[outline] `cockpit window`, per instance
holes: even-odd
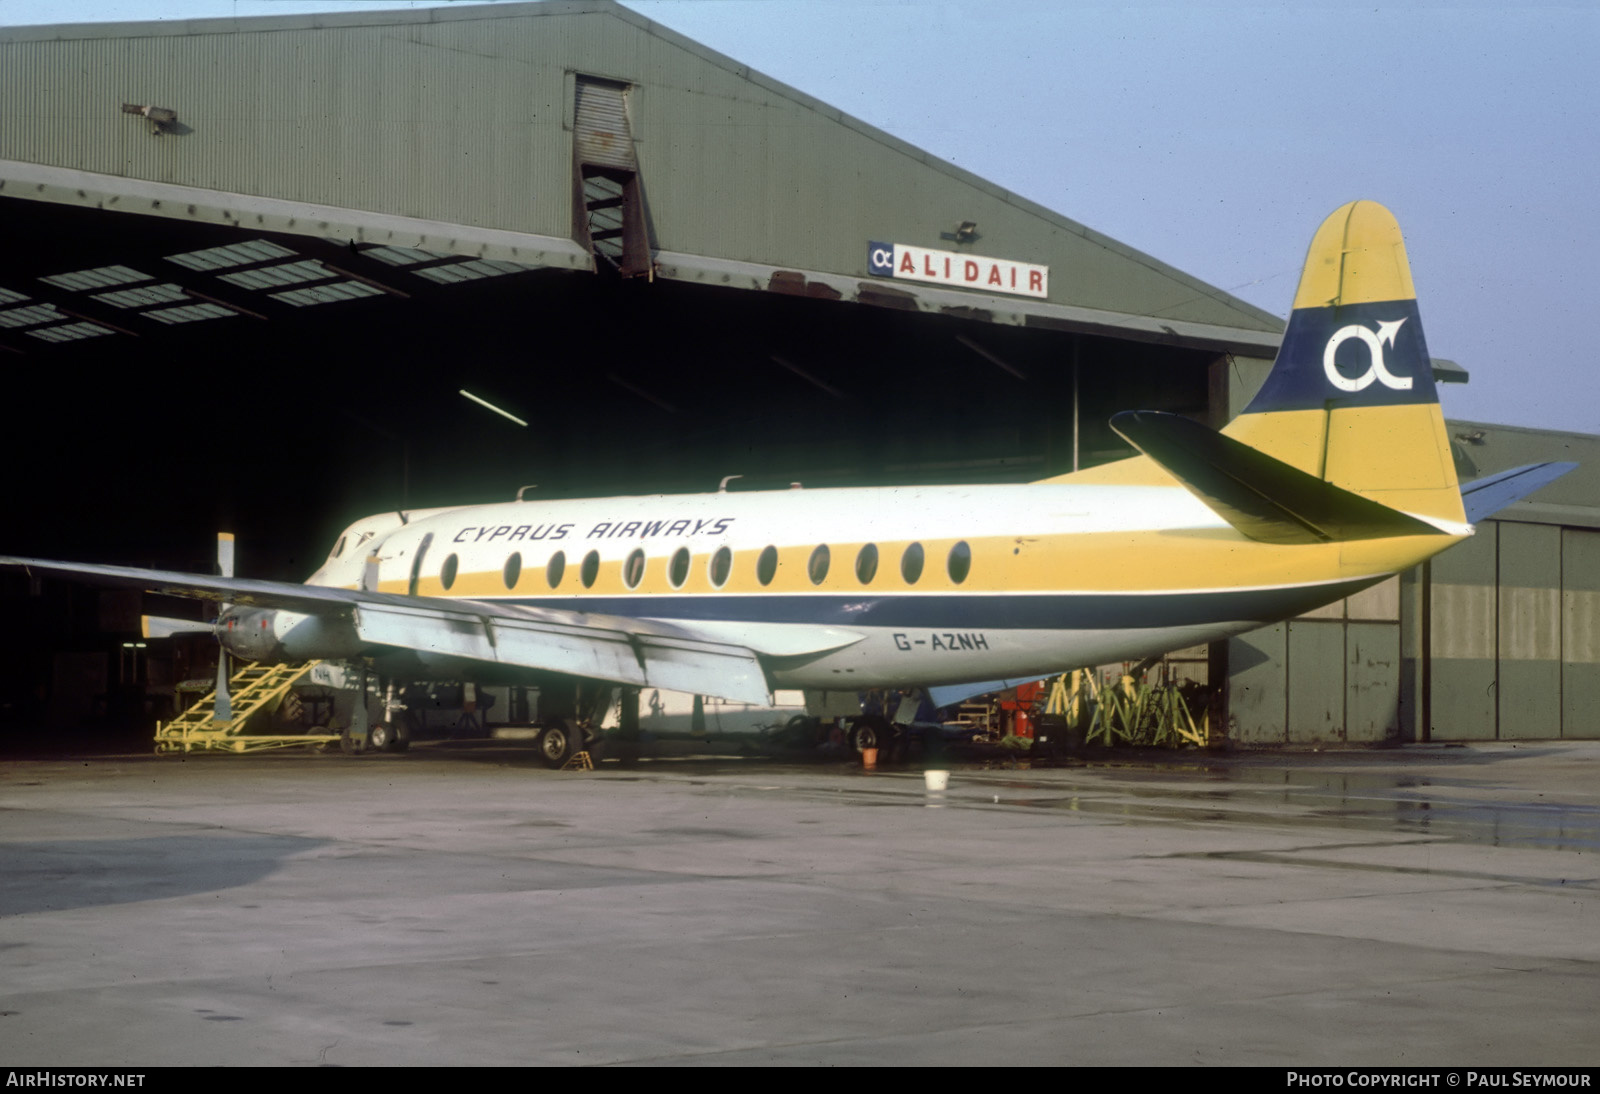
[[[342,535],[339,539],[332,553],[332,557],[336,559],[342,556],[347,540],[347,536]]]

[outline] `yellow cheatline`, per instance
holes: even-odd
[[[1355,201],[1339,208],[1324,221],[1313,237],[1293,306],[1297,309],[1412,299],[1416,296],[1399,224],[1387,208],[1373,201]]]

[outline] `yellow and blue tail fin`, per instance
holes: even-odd
[[[1393,214],[1377,203],[1359,200],[1341,207],[1325,220],[1313,238],[1282,344],[1269,377],[1244,412],[1224,429],[1223,434],[1319,479],[1403,513],[1459,526],[1465,517],[1402,235]]]

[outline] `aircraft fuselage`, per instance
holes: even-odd
[[[937,684],[1059,671],[1065,667],[1137,658],[1238,633],[1345,597],[1439,550],[1439,536],[1287,547],[1247,540],[1181,486],[1025,485],[798,490],[507,503],[371,517],[352,526],[310,583],[421,597],[456,598],[682,623],[700,633],[761,651],[774,686],[802,688]],[[274,642],[280,658],[347,656],[360,645],[353,627],[340,632],[327,618],[283,613],[239,620],[223,638],[252,657]],[[850,636],[832,648],[814,637],[822,629]]]

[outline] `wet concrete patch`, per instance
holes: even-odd
[[[76,839],[0,843],[0,916],[178,897],[239,887],[255,882],[277,870],[287,857],[322,847],[325,841],[288,836],[246,835],[220,831],[216,833],[88,840]]]

